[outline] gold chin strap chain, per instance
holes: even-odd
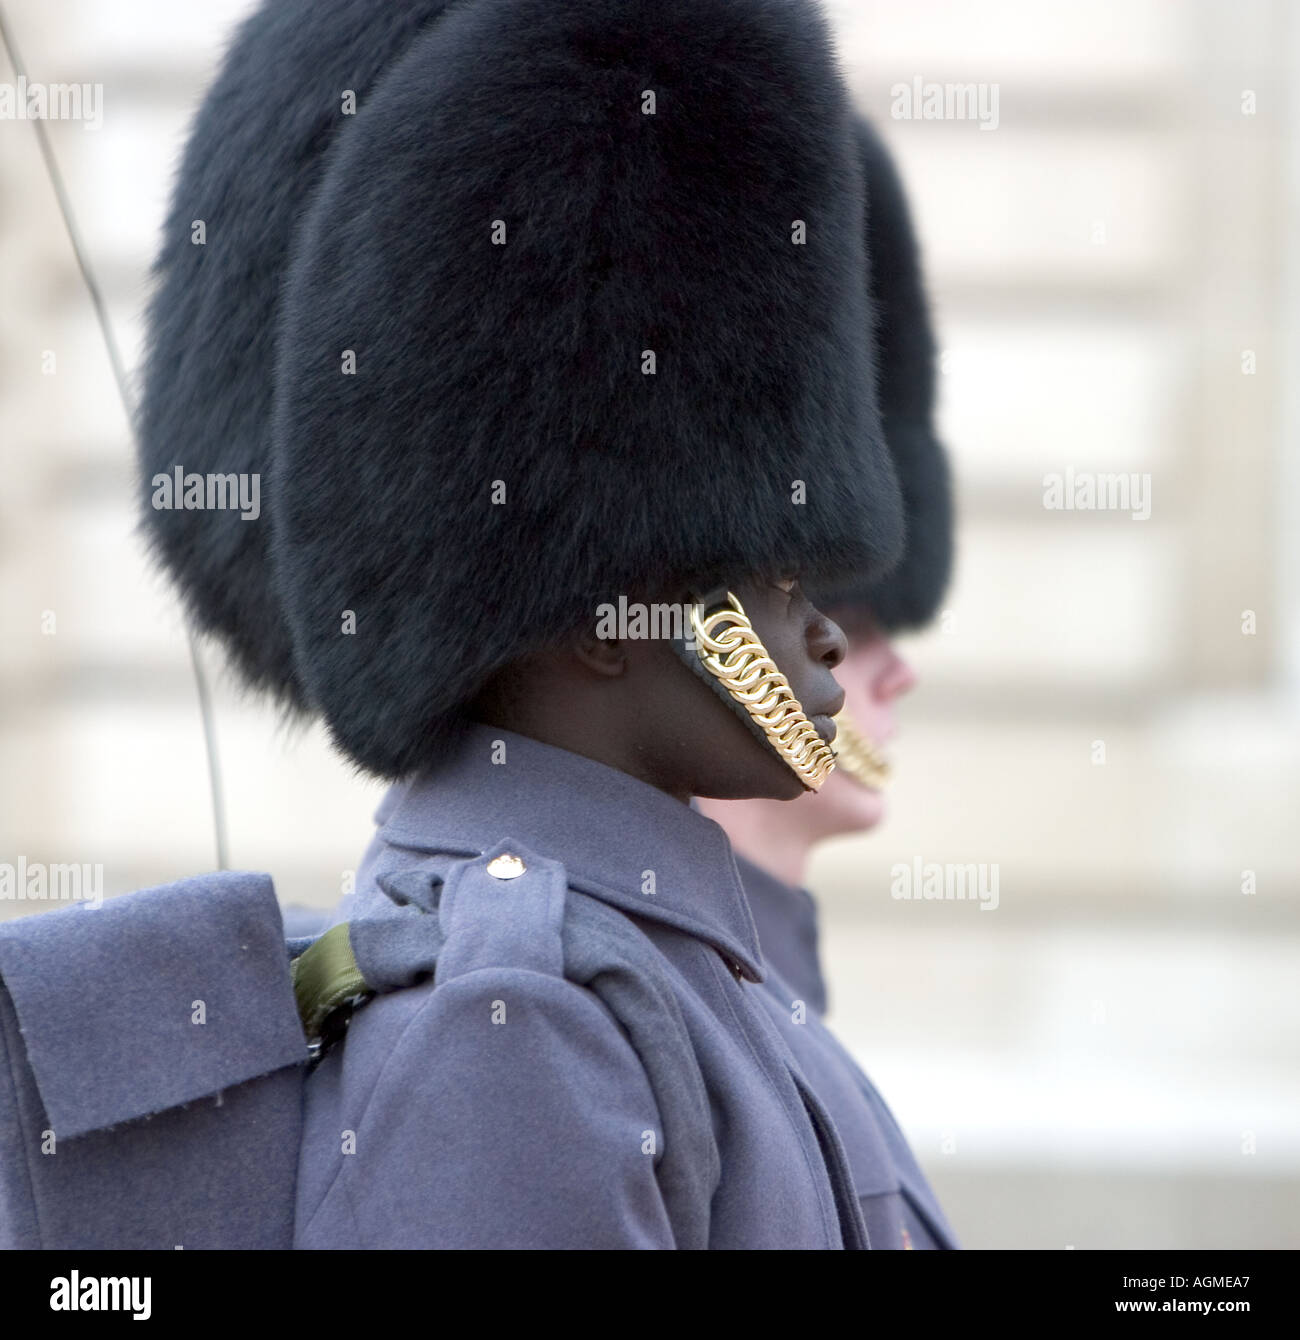
[[[728,591],[728,604],[709,614],[700,603],[691,608],[691,622],[700,661],[762,728],[773,748],[810,791],[818,791],[835,767],[835,754],[817,732],[759,638],[737,598]]]
[[[857,781],[873,789],[882,789],[889,783],[891,767],[868,737],[860,731],[847,711],[841,711],[836,717],[836,750],[837,762],[846,773]]]

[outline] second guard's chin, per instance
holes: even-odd
[[[887,817],[888,804],[886,795],[880,791],[869,788],[845,775],[838,781],[833,780],[820,796],[826,810],[822,821],[830,825],[832,830],[827,836],[849,837],[866,835],[873,832],[882,825]]]

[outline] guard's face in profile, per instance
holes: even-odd
[[[719,798],[761,797],[790,800],[804,794],[804,783],[777,753],[731,705],[684,669],[668,647],[660,645],[663,656],[663,717],[679,725],[684,756],[690,759],[694,774],[690,794]],[[734,592],[762,643],[822,740],[833,741],[835,726],[832,719],[843,703],[843,692],[833,673],[845,654],[846,641],[839,627],[811,604],[794,577],[771,580],[754,579],[735,585]]]

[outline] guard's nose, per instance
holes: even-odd
[[[819,611],[808,626],[806,638],[810,656],[813,660],[821,662],[832,671],[842,663],[847,653],[847,639],[839,625]]]

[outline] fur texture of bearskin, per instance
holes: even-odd
[[[346,91],[362,104],[378,78],[446,6],[446,0],[272,0],[257,9],[235,33],[220,70],[193,122],[175,183],[155,265],[137,430],[143,529],[149,545],[173,580],[196,629],[221,639],[245,680],[301,710],[306,703],[293,662],[290,633],[269,575],[269,511],[266,493],[276,329],[281,284],[295,227],[318,184],[331,146],[352,119],[345,111]],[[258,474],[261,482],[262,515],[249,522],[232,510],[162,510],[151,506],[156,474],[171,477],[178,466],[187,474]],[[203,224],[203,243],[194,242],[197,221]]]
[[[821,11],[799,0],[502,0],[451,7],[387,73],[336,147],[296,241],[282,296],[270,485],[275,576],[293,634],[295,663],[340,748],[371,772],[397,777],[435,759],[459,711],[493,670],[589,621],[617,595],[702,587],[768,570],[879,571],[896,558],[902,534],[900,495],[878,422],[865,260],[863,176],[850,107]]]
[[[948,585],[953,564],[954,518],[949,465],[933,426],[936,351],[918,247],[902,182],[890,154],[871,125],[859,116],[856,126],[869,192],[866,237],[876,315],[881,419],[904,498],[906,538],[902,559],[883,577],[866,571],[811,591],[813,602],[833,614],[868,615],[888,631],[924,626],[935,616]]]
[[[252,524],[229,512],[145,512],[150,537],[200,627],[225,639],[245,677],[297,707],[321,709],[338,744],[365,769],[397,777],[432,759],[454,714],[493,668],[567,631],[617,594],[727,581],[762,570],[879,574],[898,553],[902,527],[898,490],[875,405],[876,356],[866,278],[862,143],[816,6],[789,0],[586,0],[445,4],[356,0],[277,0],[246,23],[198,117],[175,190],[152,308],[142,424],[144,483],[170,469],[261,472],[265,519]],[[193,246],[190,224],[205,219],[207,245]],[[356,91],[357,115],[341,114],[345,89]]]

